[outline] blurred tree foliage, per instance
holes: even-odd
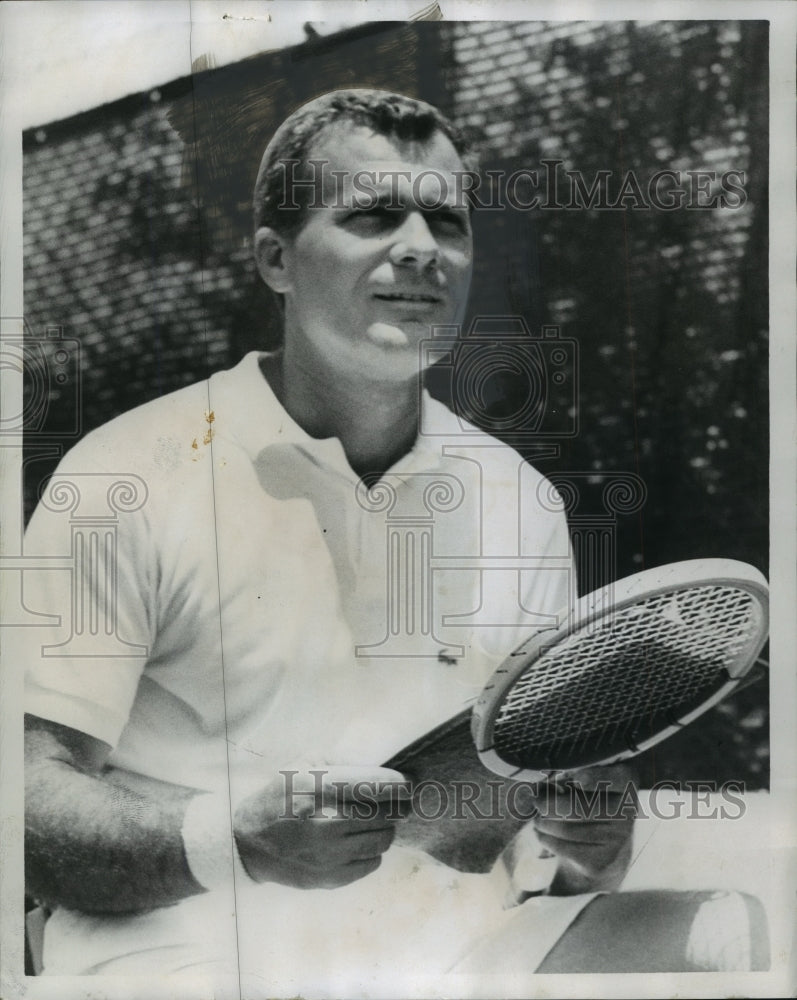
[[[473,314],[520,313],[534,330],[552,323],[579,346],[578,434],[563,441],[557,470],[592,471],[598,486],[601,472],[623,470],[642,475],[649,496],[634,528],[627,527],[617,559],[621,573],[675,559],[703,556],[739,557],[767,570],[768,481],[767,26],[756,21],[730,29],[721,21],[688,26],[623,24],[612,45],[599,35],[591,45],[559,38],[535,58],[581,83],[563,103],[545,105],[520,74],[508,115],[517,115],[516,150],[508,158],[497,143],[484,147],[484,166],[510,174],[522,166],[544,172],[541,161],[561,160],[559,201],[575,197],[564,182],[564,170],[577,171],[588,185],[605,170],[610,202],[631,171],[647,201],[648,180],[663,169],[676,171],[687,200],[695,182],[688,171],[714,171],[710,197],[718,194],[723,171],[743,171],[745,200],[741,207],[656,209],[629,195],[623,208],[545,208],[534,211],[477,212],[479,262],[472,297]]]

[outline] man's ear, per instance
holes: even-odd
[[[254,255],[259,273],[264,282],[275,292],[284,293],[290,289],[291,283],[286,259],[287,239],[269,227],[261,227],[256,232],[254,238]]]

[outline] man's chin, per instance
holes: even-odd
[[[389,349],[405,349],[417,345],[419,340],[429,335],[429,325],[423,325],[422,330],[417,322],[404,323],[400,325],[384,322],[375,322],[370,324],[367,331],[369,339],[374,343]]]
[[[422,370],[421,353],[421,343],[430,336],[429,324],[403,323],[400,326],[394,323],[374,322],[367,327],[363,346],[369,345],[368,349],[360,353],[360,372],[364,376],[368,373],[386,381],[403,381],[419,376]]]

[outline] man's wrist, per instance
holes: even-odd
[[[189,871],[196,882],[206,890],[211,891],[241,879],[252,882],[241,860],[233,832],[229,797],[224,794],[198,793],[189,800],[183,820],[181,831],[184,855]]]

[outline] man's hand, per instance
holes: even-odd
[[[26,716],[26,882],[29,893],[48,902],[91,913],[136,912],[170,904],[205,891],[189,867],[181,833],[186,810],[197,791],[106,766],[110,747],[76,730],[32,716]],[[410,798],[402,775],[382,768],[319,768],[318,776],[285,769],[262,790],[241,803],[235,814],[235,832],[241,858],[251,877],[304,887],[344,885],[373,871],[389,845],[404,802]],[[218,847],[229,857],[228,839]]]
[[[568,775],[564,782],[549,786],[536,802],[541,814],[531,820],[540,843],[558,857],[559,863],[550,891],[555,895],[568,895],[586,892],[617,889],[625,874],[631,859],[635,796],[632,770],[622,764],[609,767],[591,767]]]
[[[320,766],[316,768],[285,768],[261,790],[244,800],[234,814],[234,831],[240,857],[250,877],[259,882],[271,881],[300,888],[333,888],[345,885],[369,874],[379,867],[382,855],[392,843],[397,823],[410,796],[409,784],[398,772],[378,767]]]

